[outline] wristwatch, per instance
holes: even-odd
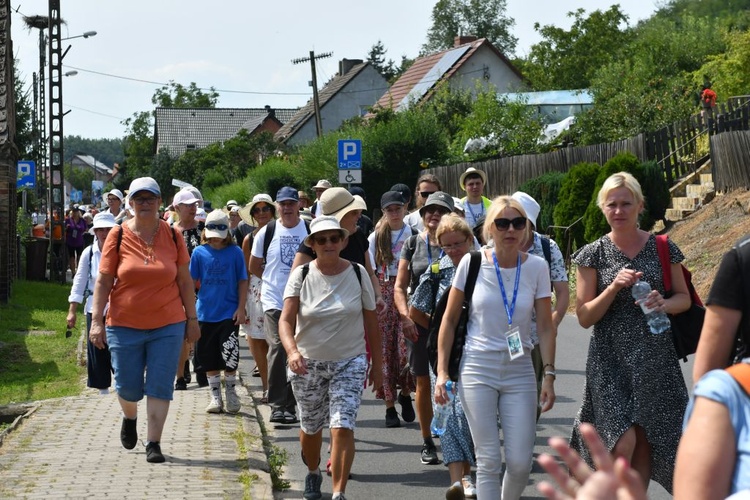
[[[555,381],[556,377],[556,372],[553,370],[548,370],[544,372],[544,376],[551,376]]]

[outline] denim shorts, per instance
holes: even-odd
[[[115,379],[115,388],[119,396],[130,402],[140,401],[144,395],[165,400],[173,400],[174,379],[185,335],[185,321],[149,330],[143,330],[117,326],[107,326],[106,331]]]

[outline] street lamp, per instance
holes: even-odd
[[[97,31],[87,31],[80,35],[73,36],[71,37],[61,38],[61,41],[64,41],[77,38],[87,38],[92,37],[97,35]]]

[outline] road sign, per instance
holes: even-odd
[[[362,169],[362,140],[348,139],[347,140],[338,140],[338,166],[339,170],[351,170]]]
[[[36,184],[36,175],[35,162],[30,160],[17,161],[17,188],[35,188]]]
[[[353,169],[351,170],[339,170],[339,184],[362,184],[362,169]]]

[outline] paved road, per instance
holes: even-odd
[[[357,452],[352,470],[353,476],[347,487],[347,497],[356,499],[393,498],[407,498],[413,500],[442,499],[449,482],[448,470],[442,465],[432,466],[422,465],[419,459],[421,441],[417,422],[394,429],[385,429],[384,424],[384,407],[381,401],[376,401],[368,389],[364,398],[355,433]],[[549,451],[546,440],[552,436],[569,436],[573,418],[580,404],[584,377],[585,359],[588,347],[589,332],[579,326],[574,316],[567,316],[562,324],[559,333],[556,366],[558,375],[556,384],[557,400],[555,407],[541,418],[538,427],[535,454]],[[276,494],[275,498],[301,498],[306,467],[302,464],[299,453],[298,426],[276,426],[267,422],[267,428],[273,441],[279,446],[287,450],[289,458],[284,476],[291,482],[291,490]],[[542,469],[535,464],[528,485],[524,492],[524,498],[544,498],[536,491],[535,484],[546,477]],[[649,489],[649,499],[659,500],[672,498],[657,484],[652,483]],[[331,481],[327,477],[323,483],[324,498],[331,498]],[[243,372],[248,373],[253,367],[252,358],[243,356]],[[692,384],[690,374],[692,362],[682,365],[689,388]],[[266,423],[271,415],[267,406],[258,406]],[[260,397],[258,377],[251,379],[256,397]]]

